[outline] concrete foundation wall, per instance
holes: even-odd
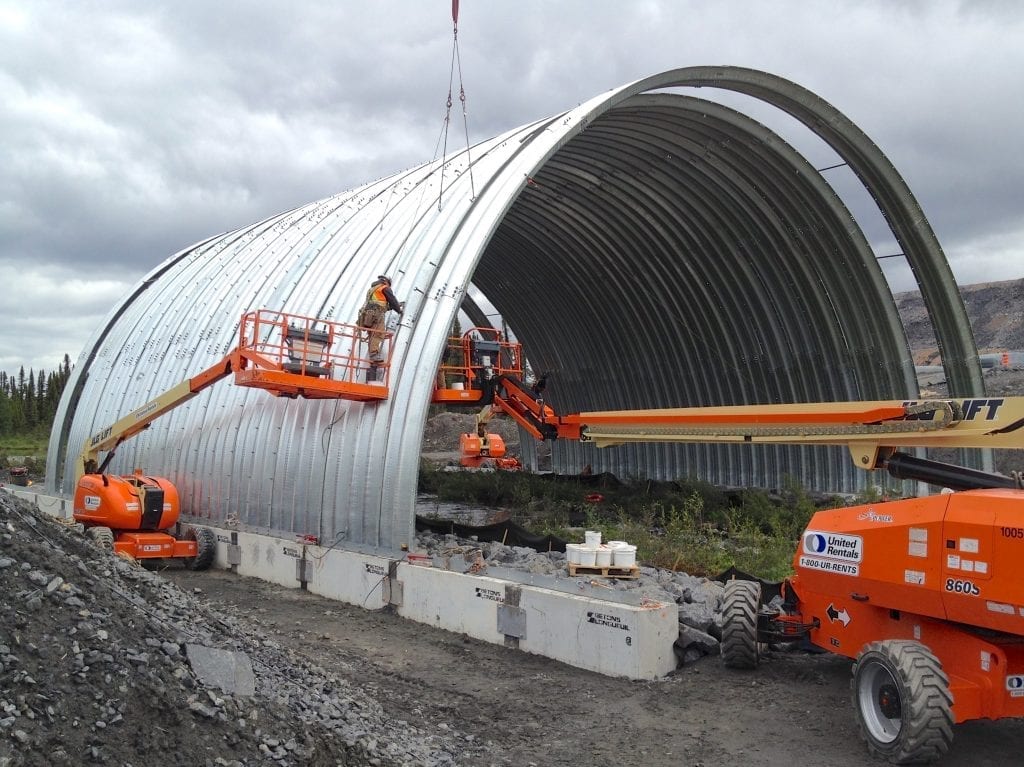
[[[264,535],[214,528],[217,539],[215,566],[290,588],[303,588],[318,595],[369,609],[393,608],[402,617],[495,644],[501,644],[606,675],[655,680],[677,668],[673,644],[678,635],[678,612],[675,603],[652,602],[626,593],[591,594],[574,579],[559,579],[498,570],[501,576],[445,569],[450,564],[426,559],[391,559],[377,553],[338,549]],[[70,516],[70,503],[65,500],[9,488],[11,493],[57,518]]]

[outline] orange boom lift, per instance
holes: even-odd
[[[782,584],[782,605],[763,606],[760,583],[735,580],[726,583],[722,652],[727,667],[752,670],[759,662],[761,645],[787,643],[808,645],[853,659],[852,701],[859,728],[871,754],[896,764],[931,762],[948,752],[955,724],[976,719],[1024,717],[1024,489],[1020,472],[1004,476],[917,457],[901,451],[907,447],[1024,449],[1024,398],[972,398],[961,400],[848,402],[588,412],[560,416],[542,400],[543,380],[531,387],[505,371],[488,377],[466,365],[465,376],[479,381],[470,396],[509,416],[537,439],[576,439],[604,447],[636,442],[704,442],[845,445],[857,466],[942,488],[941,494],[817,512],[800,538],[793,562],[795,574]]]
[[[122,477],[105,472],[121,443],[141,433],[156,419],[233,374],[236,385],[262,388],[275,396],[373,401],[387,399],[390,360],[385,362],[383,383],[365,383],[365,372],[371,361],[359,354],[362,329],[355,326],[266,310],[245,313],[240,321],[238,345],[214,365],[175,386],[94,435],[84,444],[78,463],[72,518],[84,525],[89,536],[102,545],[136,558],[183,558],[190,569],[205,569],[212,564],[216,548],[215,535],[206,527],[179,525],[180,506],[177,489],[168,478],[144,475],[140,470]]]
[[[499,434],[487,431],[487,425],[493,417],[505,411],[504,406],[512,400],[502,395],[507,382],[518,381],[523,374],[521,345],[508,339],[494,328],[474,327],[459,337],[449,338],[445,356],[438,373],[437,385],[433,393],[432,402],[445,405],[483,407],[478,413],[475,433],[465,433],[460,436],[460,465],[469,468],[493,468],[505,470],[520,470],[521,465],[517,458],[507,455],[504,440]]]
[[[804,643],[853,659],[852,706],[863,738],[871,755],[899,764],[934,761],[949,750],[955,722],[1024,716],[1024,584],[1020,562],[1024,559],[1024,492],[1019,474],[1010,478],[900,453],[906,447],[1024,448],[1024,398],[983,398],[922,402],[859,402],[583,413],[553,420],[557,436],[577,437],[603,446],[640,441],[830,444],[847,445],[857,466],[944,488],[945,492],[931,496],[817,512],[801,537],[793,563],[795,574],[783,584],[784,601],[777,607],[762,606],[760,583],[734,580],[726,584],[722,652],[727,666],[748,669],[757,666],[761,644]]]

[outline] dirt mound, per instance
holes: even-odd
[[[158,575],[96,547],[72,528],[47,517],[5,491],[0,491],[0,609],[4,618],[0,633],[0,765],[158,764],[163,765],[280,765],[453,764],[454,747],[391,723],[375,700],[271,640],[252,623],[224,617]],[[193,665],[200,650],[253,668],[248,690],[209,684]]]

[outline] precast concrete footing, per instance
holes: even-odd
[[[301,588],[321,596],[372,610],[390,608],[404,618],[470,637],[558,660],[567,664],[606,675],[640,680],[659,679],[677,667],[673,644],[678,636],[678,613],[676,603],[650,600],[635,593],[610,590],[586,578],[553,577],[488,566],[482,562],[409,554],[397,559],[376,551],[322,546],[303,539],[284,539],[269,535],[213,527],[218,544],[214,566],[290,588]],[[54,517],[70,517],[70,501],[7,487],[8,491]]]

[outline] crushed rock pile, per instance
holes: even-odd
[[[73,528],[43,515],[30,505],[0,489],[0,706],[0,767],[84,764],[242,767],[249,765],[408,765],[445,767],[472,748],[453,730],[437,735],[388,719],[373,697],[280,646],[252,623],[226,618],[157,574],[100,549]],[[219,683],[196,660],[204,655],[222,665]],[[249,670],[248,688],[238,670]]]
[[[599,583],[603,587],[622,592],[632,592],[652,601],[678,605],[679,638],[674,645],[680,664],[694,663],[707,655],[717,655],[720,651],[720,641],[722,636],[724,585],[717,581],[680,572],[640,566],[638,579],[602,579]],[[485,574],[489,565],[574,581],[585,581],[586,577],[569,578],[566,556],[563,552],[538,552],[530,548],[509,546],[496,542],[479,542],[450,535],[441,535],[429,532],[419,532],[416,537],[419,548],[441,565],[449,569]]]

